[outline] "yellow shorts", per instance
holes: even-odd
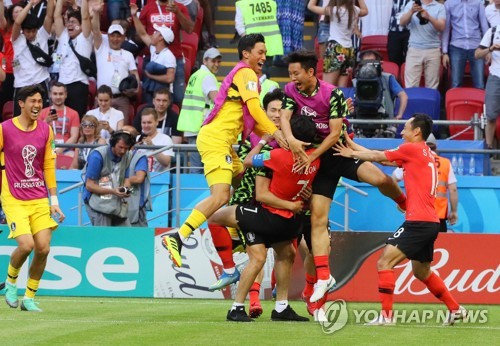
[[[201,156],[204,167],[204,173],[209,186],[216,184],[222,183],[231,185],[232,178],[240,174],[244,169],[242,162],[230,144],[223,140],[201,134],[197,138],[196,144]]]
[[[50,229],[55,230],[58,226],[57,222],[51,218],[49,203],[37,203],[39,204],[17,205],[5,205],[3,208],[10,231],[8,238],[16,238],[21,235],[28,234],[34,235],[39,232],[45,229]]]

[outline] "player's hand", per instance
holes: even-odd
[[[294,138],[295,139],[292,139],[288,140],[288,146],[293,155],[294,161],[307,161],[308,157],[304,149],[304,146],[306,146],[310,145],[310,143],[306,143],[301,141]]]
[[[448,54],[443,54],[442,59],[442,64],[444,68],[448,68],[450,63],[449,57]]]
[[[309,200],[311,198],[312,194],[312,188],[311,186],[307,186],[302,190],[301,191],[299,195],[303,200]]]
[[[303,211],[304,202],[300,200],[298,201],[290,202],[290,208],[289,210],[293,212],[295,214],[299,214]]]
[[[59,205],[53,205],[50,207],[52,218],[56,220],[60,223],[61,223],[65,220],[65,216],[61,209],[60,210]]]
[[[346,101],[347,107],[350,114],[354,112],[354,104],[352,98],[347,98]]]
[[[298,173],[301,174],[306,171],[307,171],[312,162],[312,160],[310,156],[307,156],[307,158],[304,162],[304,160],[299,160],[294,162],[294,164],[292,168],[292,172]]]
[[[457,212],[450,212],[450,214],[448,216],[448,220],[450,224],[451,225],[455,225],[458,220],[458,216]]]
[[[340,156],[348,158],[352,158],[353,156],[353,151],[351,148],[340,142],[338,142],[333,146],[333,150],[337,152],[332,155],[336,156]]]
[[[281,130],[276,130],[272,135],[272,136],[278,143],[280,147],[286,150],[289,150],[289,144],[285,138]]]

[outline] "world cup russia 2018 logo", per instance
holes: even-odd
[[[36,148],[34,146],[30,145],[26,145],[22,150],[22,156],[24,161],[25,167],[25,175],[28,179],[34,176],[35,172],[33,165],[33,162],[36,156],[37,152]]]

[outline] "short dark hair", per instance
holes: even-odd
[[[109,86],[105,85],[102,85],[98,88],[97,93],[98,94],[108,94],[110,97],[111,99],[113,96],[112,90]]]
[[[153,116],[155,121],[159,120],[158,119],[158,114],[156,110],[154,108],[150,107],[145,107],[141,112],[141,117],[147,115],[151,115]]]
[[[67,14],[67,19],[75,18],[80,24],[82,23],[82,19],[81,12],[77,10],[72,10],[74,11],[68,11]]]
[[[66,85],[62,83],[57,81],[58,82],[53,82],[52,87],[51,85],[51,89],[55,87],[61,87],[65,89],[66,91],[67,89]]]
[[[314,76],[316,73],[316,69],[318,61],[318,57],[314,51],[303,49],[299,49],[289,54],[284,58],[284,62],[288,64],[293,63],[300,63],[301,67],[306,71],[312,68],[314,71]]]
[[[153,94],[153,98],[154,98],[158,95],[156,94],[164,94],[168,95],[170,100],[172,100],[172,96],[170,90],[167,88],[158,88],[160,89],[156,89]]]
[[[15,23],[14,22],[13,14],[14,10],[16,7],[20,7],[22,10],[24,7],[24,6],[22,2],[18,2],[18,3],[12,5],[7,8],[5,15],[7,21],[11,24]]]
[[[255,44],[260,42],[265,43],[264,35],[256,33],[254,34],[250,34],[246,35],[241,38],[240,39],[238,43],[238,49],[239,59],[241,60],[243,57],[243,51],[250,51],[254,48]]]
[[[421,130],[422,136],[425,141],[429,136],[432,131],[433,122],[432,118],[428,115],[424,113],[416,113],[412,115],[413,120],[412,121],[412,129],[420,128]]]
[[[42,96],[43,99],[45,92],[45,91],[40,85],[36,84],[34,85],[28,86],[20,88],[20,89],[16,96],[17,100],[17,101],[21,101],[25,102],[28,97],[31,97],[38,93]]]
[[[121,130],[117,130],[119,131],[116,131],[112,134],[109,142],[111,147],[115,147],[117,143],[121,140],[130,148],[135,145],[135,140],[134,136],[130,133],[126,131]]]
[[[270,102],[278,100],[282,101],[284,99],[284,95],[283,91],[279,88],[277,88],[273,90],[273,91],[266,94],[263,99],[263,106],[264,110],[267,110],[267,108]]]
[[[316,142],[317,135],[316,134],[316,126],[314,122],[311,117],[300,115],[293,115],[290,121],[290,124],[293,136],[297,139],[304,142],[312,143]]]
[[[35,15],[31,14],[28,14],[24,20],[21,25],[22,30],[37,29],[39,28],[38,23],[38,19]]]
[[[382,56],[378,51],[372,50],[364,50],[359,53],[359,59],[362,60],[363,60],[366,55],[370,55],[370,54],[375,56],[375,60],[380,61],[382,60]]]

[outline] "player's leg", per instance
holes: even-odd
[[[399,186],[392,178],[385,174],[377,167],[373,163],[369,162],[363,162],[357,170],[357,176],[360,181],[365,182],[369,184],[377,187],[382,194],[392,199],[396,202],[400,209],[404,211],[406,210],[406,197]]]
[[[257,318],[263,313],[263,309],[261,304],[259,295],[260,295],[261,282],[262,282],[264,274],[264,269],[263,267],[255,279],[250,289],[249,294],[249,299],[250,303],[249,312],[250,317]]]

